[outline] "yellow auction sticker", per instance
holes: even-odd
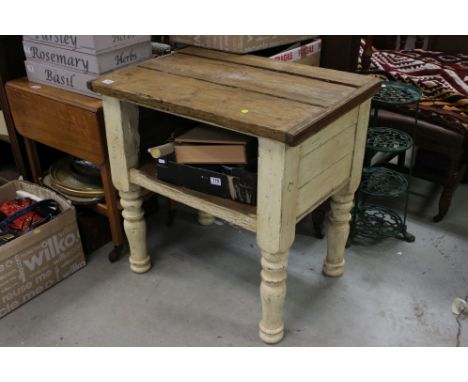
[[[241,109],[241,113],[245,114],[249,112],[249,110],[247,109]]]

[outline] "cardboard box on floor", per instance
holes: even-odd
[[[66,200],[52,191],[34,184],[22,181],[11,181],[0,188],[0,202],[16,198],[16,190],[26,191],[44,199],[53,199],[59,203],[62,212],[50,221],[0,247],[0,318],[2,317],[86,265],[76,219],[74,207]]]
[[[176,36],[170,36],[171,42],[180,43],[211,49],[220,50],[233,53],[246,53],[300,41],[317,37],[315,36],[281,35],[278,36],[274,35],[180,35]]]

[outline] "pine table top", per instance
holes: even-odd
[[[367,76],[299,64],[281,62],[252,55],[239,55],[192,47],[188,47],[172,54],[151,59],[101,76],[88,84],[90,89],[101,94],[143,106],[168,112],[258,137],[265,137],[295,146],[316,133],[342,115],[370,98],[379,88],[381,81]]]

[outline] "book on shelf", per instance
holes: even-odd
[[[174,148],[177,163],[194,164],[247,164],[249,157],[250,147],[254,139],[248,136],[232,132],[227,130],[205,125],[199,125],[176,137],[174,141]]]

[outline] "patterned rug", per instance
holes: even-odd
[[[372,56],[370,70],[372,74],[385,79],[403,82],[417,86],[424,92],[420,106],[420,115],[422,119],[438,124],[442,124],[452,130],[468,137],[468,55],[450,55],[443,53],[416,49],[412,50],[395,51],[375,50]],[[409,115],[413,115],[412,110],[407,110]]]

